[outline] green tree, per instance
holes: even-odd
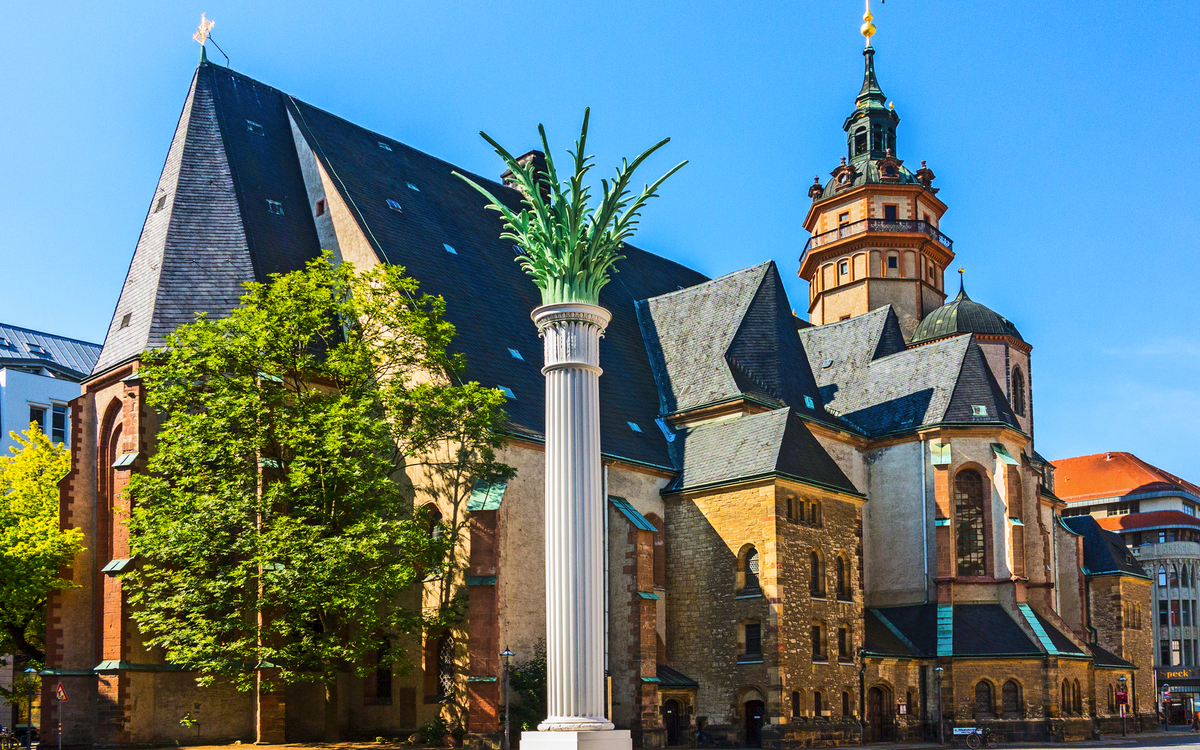
[[[504,394],[458,378],[464,360],[449,349],[453,334],[440,298],[421,294],[402,268],[387,266],[360,273],[347,264],[334,265],[327,255],[300,271],[273,277],[270,284],[251,284],[239,307],[220,320],[201,318],[176,330],[163,350],[149,354],[141,370],[149,404],[164,415],[147,471],[132,478],[131,548],[139,564],[128,575],[134,620],[168,661],[196,670],[203,685],[221,676],[243,689],[253,688],[259,666],[267,689],[275,682],[318,681],[326,688],[326,738],[337,739],[337,674],[350,667],[364,673],[366,663],[410,667],[403,645],[425,629],[445,626],[447,612],[422,610],[421,581],[444,570],[453,538],[431,531],[431,519],[413,510],[421,494],[466,496],[473,480],[504,478],[511,470],[497,461]]]
[[[70,469],[69,451],[60,444],[56,445],[32,423],[27,432],[9,434],[19,445],[10,447],[11,455],[0,457],[0,653],[14,653],[25,657],[37,665],[44,663],[45,607],[50,592],[75,586],[60,576],[61,567],[69,565],[81,548],[82,532],[78,529],[59,530],[59,483]]]

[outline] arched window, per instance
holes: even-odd
[[[848,717],[852,715],[851,708],[851,702],[850,693],[847,691],[843,691],[842,696],[842,714],[844,717]]]
[[[819,551],[813,550],[810,554],[810,594],[815,597],[824,597],[824,577]]]
[[[1020,713],[1022,709],[1021,704],[1021,693],[1019,684],[1014,680],[1009,680],[1003,685],[1002,692],[1002,709],[1005,715]]]
[[[439,508],[434,503],[429,503],[422,507],[426,515],[429,533],[432,538],[437,539],[441,538],[443,531],[442,525],[443,517]]]
[[[1108,687],[1108,711],[1110,714],[1116,712],[1116,708],[1115,691],[1114,686],[1110,684]]]
[[[1060,699],[1063,714],[1071,714],[1073,707],[1073,701],[1071,684],[1068,680],[1064,680],[1062,684],[1062,691]]]
[[[861,127],[856,130],[854,136],[854,155],[859,155],[867,151],[867,132],[865,127]]]
[[[977,717],[982,716],[988,716],[992,714],[993,700],[991,684],[985,680],[979,682],[975,688],[975,714]]]
[[[664,522],[656,515],[651,513],[646,518],[655,528],[652,538],[653,548],[653,581],[656,588],[666,588],[666,568]]]
[[[748,590],[760,588],[759,577],[760,568],[759,555],[756,549],[752,547],[746,552],[743,565],[744,569],[744,584],[743,588]]]
[[[1078,680],[1075,680],[1073,684],[1074,704],[1074,713],[1077,715],[1083,715],[1083,708],[1081,694],[1080,684]]]
[[[1026,386],[1024,376],[1019,366],[1014,366],[1012,370],[1010,383],[1011,399],[1011,405],[1015,413],[1020,416],[1024,416],[1026,411],[1026,405],[1025,390]]]
[[[811,629],[812,660],[816,662],[828,662],[826,646],[825,629],[824,624],[820,621],[813,621]]]
[[[800,716],[801,693],[797,692],[792,692],[791,697],[791,716],[795,718]]]
[[[1177,566],[1173,564],[1172,565],[1169,572],[1169,582],[1171,588],[1178,588],[1179,584],[1179,579]]]
[[[821,523],[821,504],[815,500],[810,503],[810,523],[816,525]]]
[[[814,716],[821,716],[824,710],[823,698],[821,691],[814,691]]]
[[[981,576],[986,574],[985,556],[983,482],[979,472],[972,470],[962,470],[955,476],[955,484],[957,530],[958,576]]]
[[[1161,588],[1166,588],[1167,584],[1167,575],[1166,570],[1164,566],[1160,564],[1158,571],[1158,586]]]
[[[1188,568],[1186,565],[1181,568],[1181,580],[1180,585],[1185,588],[1189,587],[1189,577]]]
[[[836,559],[835,567],[836,577],[836,592],[838,600],[849,600],[848,572],[845,558],[839,555]]]

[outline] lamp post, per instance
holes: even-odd
[[[938,723],[938,742],[944,745],[944,726],[942,712],[942,693],[941,686],[944,669],[939,666],[934,669],[935,677],[935,689],[937,700],[936,706]]]
[[[34,679],[39,671],[31,667],[25,670],[24,673],[28,678],[27,687],[28,700],[27,715],[27,727],[26,750],[31,750],[32,742],[33,720],[32,712],[34,692]]]
[[[504,703],[505,707],[504,720],[504,731],[503,750],[510,750],[510,715],[509,711],[510,697],[509,679],[510,661],[514,654],[506,645],[505,650],[499,654],[503,660],[504,668]]]
[[[1126,703],[1122,703],[1119,708],[1121,713],[1122,725],[1122,735],[1123,737],[1127,736],[1126,723]],[[1126,687],[1127,679],[1125,676],[1121,676],[1117,679],[1121,687],[1121,691],[1122,695],[1127,696]]]

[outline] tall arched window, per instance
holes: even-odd
[[[1074,704],[1074,713],[1077,715],[1082,715],[1083,711],[1081,692],[1079,680],[1075,680],[1073,684]]]
[[[791,716],[795,718],[800,716],[800,710],[801,696],[799,692],[792,692],[791,697]]]
[[[1161,588],[1166,588],[1167,584],[1167,577],[1166,568],[1160,564],[1158,572],[1158,586]]]
[[[653,548],[653,579],[655,588],[666,588],[666,568],[664,522],[656,515],[651,513],[646,518],[655,528],[652,538]]]
[[[847,690],[842,693],[842,714],[845,718],[851,716],[851,701],[850,694]]]
[[[814,691],[814,716],[821,716],[824,710],[823,697],[821,691]]]
[[[1108,711],[1110,714],[1116,712],[1116,706],[1114,686],[1110,684],[1108,687]]]
[[[810,554],[810,595],[817,597],[823,597],[825,589],[824,584],[824,578],[820,555],[818,551],[814,550]]]
[[[1169,573],[1169,582],[1171,588],[1178,588],[1179,584],[1179,580],[1178,569],[1176,565],[1172,564]]]
[[[1073,700],[1071,684],[1068,680],[1063,680],[1060,701],[1063,714],[1071,714],[1073,707]]]
[[[984,680],[977,683],[975,690],[975,712],[977,717],[982,716],[987,716],[992,714],[993,700],[991,684]]]
[[[1013,680],[1009,680],[1003,685],[1002,692],[1002,709],[1005,715],[1021,713],[1021,696],[1019,684]]]
[[[839,555],[836,559],[835,567],[836,577],[836,592],[838,600],[847,600],[850,598],[849,593],[847,565],[844,558]]]
[[[1010,385],[1011,405],[1015,413],[1020,416],[1024,416],[1026,411],[1026,385],[1024,376],[1019,366],[1014,366],[1011,374]]]
[[[979,472],[972,470],[962,470],[956,475],[955,482],[957,528],[958,576],[982,576],[986,574],[985,556],[983,482]]]
[[[744,564],[744,589],[760,589],[759,576],[760,566],[759,555],[756,549],[752,547],[746,552]]]

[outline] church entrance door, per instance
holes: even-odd
[[[764,701],[752,700],[744,703],[744,729],[747,748],[761,747],[761,732],[764,716]]]
[[[884,729],[884,693],[879,687],[873,687],[868,691],[867,702],[867,726],[869,734],[868,741],[879,741],[883,739]]]
[[[674,699],[670,699],[665,702],[663,707],[664,723],[667,735],[666,740],[669,746],[684,744],[686,739],[681,731],[682,711],[681,703]]]

